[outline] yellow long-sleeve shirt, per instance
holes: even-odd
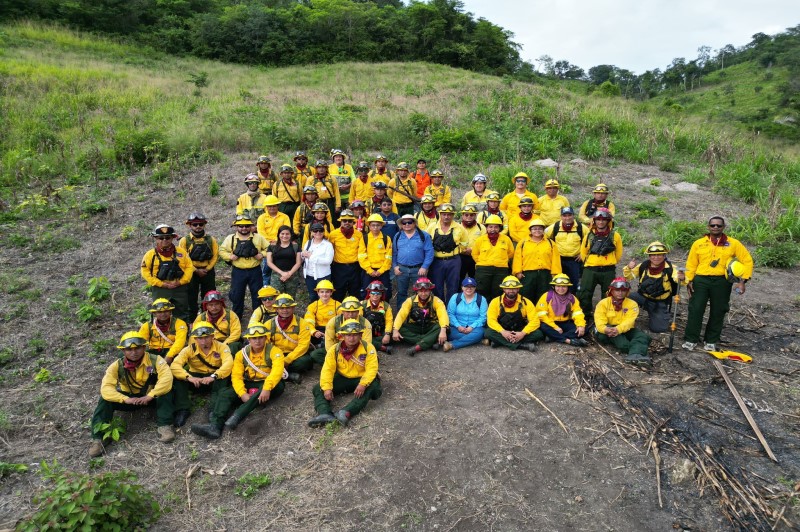
[[[158,373],[156,385],[149,388],[145,393],[154,398],[160,397],[168,393],[172,388],[173,376],[169,366],[162,357],[145,353],[142,359],[133,373],[123,369],[123,378],[119,379],[121,358],[109,365],[102,380],[101,387],[101,395],[106,401],[122,403],[131,395],[143,395],[145,385],[147,385],[149,377],[154,372]],[[155,357],[156,361],[154,366],[150,357]]]
[[[508,308],[504,307],[505,313],[513,313],[521,311],[523,316],[528,322],[521,332],[528,334],[538,329],[540,325],[540,323],[534,303],[528,299],[518,295],[517,299],[512,307]],[[501,309],[503,294],[490,302],[487,313],[487,326],[497,332],[501,332],[505,329],[497,322],[501,315]]]
[[[313,217],[308,216],[313,207],[304,202],[299,205],[295,212],[292,223],[293,231],[295,235],[301,235],[308,224],[305,223],[305,219],[312,218],[311,224],[315,221],[319,222],[319,220],[313,220]],[[323,222],[327,221],[327,226],[331,228],[333,227],[332,218],[330,212],[326,212],[326,216],[323,220]]]
[[[375,236],[371,231],[359,242],[358,259],[359,263],[362,269],[368,273],[372,273],[376,269],[379,276],[391,268],[392,256],[392,244],[390,239],[380,232]]]
[[[393,312],[391,306],[388,302],[382,301],[379,304],[377,308],[373,309],[368,301],[362,302],[362,315],[365,315],[366,309],[369,309],[373,312],[383,313],[384,317],[384,329],[382,332],[385,334],[391,334],[393,326]],[[382,331],[373,331],[374,334]]]
[[[566,197],[558,194],[553,198],[551,198],[546,194],[539,197],[539,216],[545,224],[550,225],[560,220],[561,212],[561,208],[570,206],[570,202]]]
[[[437,186],[433,184],[429,184],[422,195],[432,195],[435,199],[435,207],[439,208],[442,204],[451,202],[452,194],[451,188],[444,184]]]
[[[667,300],[674,295],[672,292],[672,286],[667,276],[663,275],[664,271],[655,276],[651,275],[648,270],[645,274],[645,280],[649,278],[652,279],[662,278],[662,285],[665,292],[659,296],[653,297],[649,297],[643,294],[643,296],[656,301],[662,301]],[[632,269],[626,264],[623,269],[623,274],[626,279],[631,280],[635,279],[639,281],[641,274],[641,264],[637,265]],[[671,263],[667,262],[667,265],[673,267],[672,278],[673,282],[682,284],[686,283],[680,283],[678,279],[678,270]]]
[[[345,237],[340,228],[330,232],[328,238],[334,248],[334,262],[345,264],[357,262],[359,257],[359,248],[363,242],[363,234],[359,231],[354,230],[350,238]]]
[[[192,251],[197,246],[203,244],[208,246],[212,255],[210,259],[204,260],[192,260],[192,263],[195,269],[203,269],[210,270],[214,268],[219,258],[219,245],[217,239],[209,235],[205,235],[199,239],[195,237],[190,233],[179,240],[179,247],[185,249],[191,260]]]
[[[269,320],[277,315],[277,311],[274,307],[266,308],[263,303],[254,310],[248,323],[248,327],[258,323],[258,324],[262,324]]]
[[[333,389],[333,380],[336,373],[348,378],[360,378],[359,384],[366,387],[370,385],[376,377],[378,372],[378,357],[374,346],[369,341],[365,342],[362,341],[348,361],[340,352],[339,342],[328,349],[320,375],[320,387],[324,391]]]
[[[231,256],[239,242],[248,239],[243,239],[238,233],[226,236],[219,248],[219,256],[226,261],[231,261]],[[239,257],[234,261],[232,261],[232,265],[241,269],[249,269],[261,266],[261,260],[254,257]],[[249,239],[252,239],[254,245],[258,252],[265,256],[269,245],[268,241],[264,237],[259,234],[253,234]]]
[[[215,322],[211,322],[215,329],[215,339],[226,344],[238,341],[241,337],[241,322],[236,313],[228,309],[225,309],[222,316]],[[196,318],[192,326],[192,330],[200,321],[211,321],[208,317],[207,312],[201,312]]]
[[[474,190],[470,190],[466,192],[462,198],[461,205],[462,208],[469,204],[475,205],[478,210],[481,211],[485,209],[486,205],[486,196],[494,191],[486,188],[480,197]]]
[[[277,181],[273,187],[273,195],[283,203],[298,203],[302,201],[302,187],[299,181],[293,178],[291,184],[287,183],[285,179],[282,178]]]
[[[503,211],[498,211],[495,215],[499,216],[503,223],[501,231],[500,230],[501,234],[508,235],[508,215],[502,212]],[[492,214],[485,210],[478,213],[476,219],[479,224],[485,227],[486,223],[486,219]]]
[[[581,206],[578,212],[578,221],[586,224],[590,224],[593,219],[586,214],[587,207],[590,205],[588,204],[594,200],[590,199],[581,204]],[[612,202],[608,201],[608,206],[606,207],[613,216],[615,215],[615,206]]]
[[[509,259],[513,258],[514,252],[514,246],[510,238],[506,235],[500,234],[496,244],[493,246],[489,240],[488,235],[484,234],[476,239],[472,253],[473,258],[477,266],[491,266],[503,268],[507,268]]]
[[[537,315],[541,323],[546,324],[554,328],[560,327],[557,323],[572,320],[579,327],[585,327],[586,323],[585,316],[576,297],[572,296],[573,302],[566,310],[566,315],[556,315],[553,310],[551,303],[547,302],[549,291],[541,296],[536,306],[537,311]]]
[[[441,222],[428,227],[427,231],[431,236],[434,246],[434,254],[435,258],[446,258],[455,256],[461,253],[462,250],[467,248],[468,236],[465,230],[460,224],[452,223],[447,231],[443,231]],[[444,236],[452,234],[456,246],[451,252],[437,251],[435,245],[437,236]]]
[[[272,319],[266,324],[268,331],[268,342],[273,344],[281,350],[284,354],[284,363],[288,365],[298,358],[306,354],[309,348],[312,328],[310,324],[306,321],[293,316],[292,323],[281,332],[278,327],[277,317]]]
[[[526,190],[523,195],[519,195],[514,191],[507,194],[502,198],[499,208],[511,219],[518,215],[520,211],[519,206],[520,201],[524,196],[533,199],[534,211],[539,211],[539,198],[532,192]]]
[[[725,245],[714,245],[708,236],[704,236],[693,243],[686,261],[686,282],[692,281],[696,275],[713,276],[724,276],[728,260],[734,257],[744,266],[745,270],[742,279],[751,279],[753,271],[753,261],[751,255],[744,245],[736,239],[726,235],[727,241]]]
[[[265,203],[267,195],[261,194],[260,192],[258,196],[254,196],[248,193],[241,194],[237,201],[236,214],[239,215],[247,214],[251,220],[256,218],[265,212],[266,207]]]
[[[325,327],[329,321],[339,313],[340,306],[340,302],[330,298],[326,303],[319,299],[308,305],[304,318],[312,327]]]
[[[140,273],[144,280],[151,286],[160,287],[164,287],[164,281],[158,279],[156,276],[160,266],[161,262],[168,262],[175,259],[183,273],[180,278],[176,279],[180,285],[185,285],[190,282],[194,271],[194,267],[190,258],[186,250],[180,247],[176,247],[172,257],[167,257],[157,253],[155,249],[151,249],[146,252],[142,260],[140,268]]]
[[[574,258],[580,256],[582,240],[582,235],[589,234],[589,227],[580,223],[580,233],[578,230],[578,222],[575,222],[568,232],[562,227],[559,221],[559,231],[555,232],[555,228],[555,224],[548,226],[545,231],[545,236],[549,239],[555,242],[557,248],[561,257]],[[554,231],[556,237],[553,238]]]
[[[585,232],[581,248],[581,255],[585,267],[604,266],[612,266],[617,264],[622,257],[623,251],[623,246],[622,239],[618,232],[614,231],[613,236],[614,250],[605,255],[598,255],[593,253],[589,254],[593,239],[593,231]]]
[[[278,238],[278,231],[281,226],[285,226],[292,227],[292,223],[288,216],[284,213],[278,212],[274,218],[267,211],[258,217],[257,224],[258,234],[264,237],[268,242],[273,243],[277,242]]]
[[[394,171],[392,171],[387,168],[381,173],[374,169],[369,171],[368,178],[372,181],[380,180],[388,184],[392,179],[396,179],[397,177]]]
[[[438,297],[431,295],[426,305],[422,306],[419,301],[419,296],[416,295],[412,298],[406,299],[399,309],[394,321],[394,328],[399,330],[409,317],[411,310],[414,305],[424,308],[432,309],[435,312],[437,321],[442,328],[449,326],[449,318],[445,304]]]
[[[430,217],[425,214],[424,211],[421,211],[415,215],[416,224],[419,229],[423,231],[427,232],[430,227],[434,227],[439,224],[440,217],[438,213],[435,214],[434,217]]]
[[[342,314],[330,319],[325,328],[325,350],[329,349],[340,340],[336,337],[342,324],[345,320]],[[359,315],[357,319],[364,328],[362,335],[362,339],[367,342],[371,342],[372,338],[372,327],[371,323]]]
[[[351,188],[344,189],[343,185],[352,185],[353,180],[356,178],[353,167],[350,164],[346,163],[341,167],[335,164],[329,164],[328,171],[329,176],[335,179],[340,187],[340,194],[341,198],[347,200],[350,198]]]
[[[543,270],[549,270],[552,276],[562,272],[560,256],[556,247],[551,241],[545,238],[538,242],[534,242],[531,238],[529,238],[520,242],[515,251],[512,266],[512,274],[515,275],[524,271]]]
[[[147,350],[160,350],[167,349],[168,351],[164,356],[167,358],[174,358],[186,345],[188,332],[188,328],[185,321],[172,316],[167,331],[160,334],[158,329],[154,322],[156,320],[145,322],[141,325],[139,332],[140,335],[148,340]]]
[[[260,181],[259,184],[259,189],[264,195],[268,195],[272,194],[273,187],[276,180],[276,175],[271,168],[265,175],[259,168],[257,171],[257,175]]]
[[[316,188],[319,200],[323,202],[328,199],[335,199],[335,209],[341,209],[341,198],[337,180],[328,175],[322,180],[318,179],[314,176],[306,179],[305,186],[312,186]]]
[[[620,333],[625,333],[632,329],[639,314],[639,308],[637,303],[627,297],[623,302],[620,311],[614,309],[611,297],[606,297],[597,304],[594,314],[595,324],[598,332],[605,334],[607,326],[616,327]]]
[[[518,214],[509,218],[508,225],[508,235],[515,244],[530,238],[530,232],[529,225],[532,219],[525,220]]]
[[[473,227],[467,228],[462,225],[464,229],[466,236],[466,245],[463,251],[468,249],[471,250],[474,246],[477,239],[482,235],[486,233],[485,227],[480,224],[476,223]]]
[[[224,379],[230,376],[233,366],[233,358],[228,345],[215,340],[207,353],[204,353],[198,344],[194,343],[183,348],[170,366],[174,379],[185,380],[190,376],[189,372],[201,374],[208,376],[215,374],[218,379]],[[184,368],[188,363],[189,373]]]
[[[411,203],[413,200],[397,190],[404,192],[414,198],[417,198],[417,187],[416,180],[407,175],[406,180],[402,180],[399,178],[393,178],[388,183],[388,194],[395,204],[399,204],[401,205]]]
[[[350,200],[353,202],[358,200],[366,202],[373,196],[372,183],[374,181],[367,176],[366,180],[362,181],[360,177],[357,176],[352,183],[350,191]]]
[[[263,390],[272,390],[281,380],[284,372],[285,358],[280,348],[267,343],[263,351],[259,353],[252,352],[250,345],[246,346],[235,355],[231,375],[231,384],[236,394],[240,397],[248,391],[243,381],[264,381]],[[242,353],[245,349],[250,360],[265,376],[253,369],[244,359]],[[265,357],[265,352],[269,352],[269,363]]]

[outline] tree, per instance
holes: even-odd
[[[589,69],[588,74],[591,82],[595,85],[599,85],[606,81],[616,82],[618,67],[611,65],[597,65]]]
[[[554,63],[553,67],[554,75],[560,79],[570,79],[575,80],[582,79],[585,75],[583,69],[564,60],[559,60]]]
[[[542,55],[536,59],[543,73],[549,76],[554,76],[554,65],[552,57],[548,55]]]
[[[736,50],[734,46],[730,44],[728,44],[718,50],[717,51],[717,56],[720,63],[720,70],[724,69],[725,56],[729,56],[735,54]]]

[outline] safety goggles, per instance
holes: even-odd
[[[222,301],[225,297],[220,294],[208,294],[204,297],[203,301],[205,302]]]
[[[124,349],[128,348],[132,348],[139,347],[146,345],[146,339],[133,337],[134,338],[128,338],[119,343],[119,347]]]
[[[202,326],[195,329],[191,332],[191,336],[198,337],[211,336],[215,334],[213,327]]]

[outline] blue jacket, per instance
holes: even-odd
[[[476,293],[475,298],[469,304],[461,292],[452,296],[447,305],[447,311],[450,318],[450,327],[455,328],[460,326],[465,327],[471,327],[475,329],[486,326],[488,307],[488,303],[485,297],[483,297]],[[459,297],[462,299],[457,303]],[[477,303],[480,299],[480,305]]]

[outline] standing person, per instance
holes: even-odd
[[[554,276],[551,282],[552,288],[538,299],[537,308],[540,327],[544,335],[553,341],[583,348],[589,344],[584,338],[586,325],[585,316],[576,297],[569,290],[571,282],[567,275],[561,273]]]
[[[508,229],[508,234],[515,246],[521,242],[528,239],[530,235],[530,223],[534,217],[533,209],[535,204],[531,198],[525,197],[519,201],[517,214],[509,218]]]
[[[463,196],[461,206],[462,208],[468,205],[474,205],[477,211],[478,212],[486,210],[487,206],[486,201],[487,197],[492,191],[487,188],[487,177],[481,173],[477,173],[472,180],[472,190],[468,192]]]
[[[278,228],[278,242],[269,246],[266,255],[266,261],[268,268],[272,271],[270,285],[277,289],[280,293],[297,293],[298,285],[296,273],[301,268],[303,259],[300,254],[299,246],[292,242],[292,230],[287,224]]]
[[[342,209],[347,209],[350,201],[350,193],[353,182],[355,179],[355,174],[351,165],[345,162],[346,154],[340,149],[331,149],[331,157],[333,161],[329,166],[328,172],[331,177],[336,179],[339,190],[341,201],[341,205]]]
[[[601,294],[606,294],[609,286],[616,275],[616,265],[621,260],[623,252],[623,245],[621,237],[614,228],[611,212],[604,208],[599,208],[595,213],[589,232],[585,234],[581,247],[581,257],[584,267],[577,296],[583,309],[592,309],[592,298],[596,286],[600,286]],[[589,317],[591,317],[591,311],[586,311]]]
[[[612,344],[623,353],[627,353],[625,361],[634,364],[647,364],[651,362],[648,353],[648,347],[651,341],[650,336],[635,328],[635,322],[639,314],[639,306],[627,296],[630,291],[630,284],[622,277],[613,279],[610,284],[607,296],[599,302],[594,312],[596,336],[598,342]]]
[[[315,164],[315,173],[314,177],[306,179],[305,186],[314,186],[317,190],[319,201],[325,203],[329,211],[337,215],[341,210],[341,198],[337,180],[329,175],[328,176],[329,166],[325,160],[317,160]]]
[[[251,173],[246,176],[244,180],[247,191],[239,196],[237,201],[236,212],[237,215],[244,215],[254,220],[264,213],[265,207],[264,203],[267,197],[260,188],[261,181],[255,173]]]
[[[615,205],[607,199],[610,191],[606,184],[600,183],[595,186],[593,193],[593,198],[586,201],[582,204],[579,210],[579,222],[589,224],[592,220],[597,210],[601,208],[608,210],[613,217],[615,214]]]
[[[188,305],[188,286],[194,273],[194,267],[188,253],[182,248],[175,246],[174,241],[177,237],[175,230],[166,224],[158,224],[151,235],[155,243],[154,248],[144,254],[140,268],[140,274],[148,284],[153,299],[165,298],[172,301],[175,306],[175,315],[185,321],[189,315]]]
[[[302,381],[300,373],[310,370],[313,364],[309,351],[311,334],[311,325],[303,319],[295,316],[296,301],[290,294],[280,294],[277,298],[275,304],[278,315],[266,323],[268,343],[272,344],[279,348],[283,354],[285,368],[288,373],[288,380],[298,384]]]
[[[384,198],[380,204],[380,209],[377,213],[383,219],[384,223],[380,231],[392,240],[399,230],[399,216],[394,210],[393,202],[388,198]]]
[[[363,245],[364,238],[362,233],[355,230],[354,225],[355,218],[351,210],[343,210],[339,218],[341,227],[332,231],[328,237],[334,249],[334,256],[331,268],[331,279],[335,287],[334,299],[340,301],[349,295],[359,297],[361,289],[361,271],[358,261],[359,247]]]
[[[273,187],[274,196],[280,201],[279,211],[287,216],[290,220],[294,220],[294,215],[302,200],[302,185],[299,181],[295,179],[295,173],[291,164],[283,164],[280,169],[280,177]],[[312,204],[317,200],[314,197]]]
[[[420,201],[421,209],[415,216],[417,226],[422,230],[427,231],[427,229],[438,224],[440,218],[435,205],[435,198],[431,195],[425,194]]]
[[[364,299],[364,295],[367,288],[373,281],[381,281],[384,286],[388,286],[387,299],[391,299],[390,273],[392,260],[392,252],[391,239],[381,232],[384,223],[383,218],[377,213],[368,218],[369,231],[359,244],[358,256],[359,264],[362,270],[361,275],[361,299]]]
[[[398,214],[401,216],[404,214],[413,214],[414,210],[414,200],[417,194],[416,186],[417,186],[416,180],[409,176],[409,166],[407,162],[402,162],[397,165],[396,172],[397,177],[388,182],[389,196],[397,207]]]
[[[375,159],[375,168],[369,172],[368,176],[371,181],[375,181],[379,180],[385,183],[389,183],[391,180],[396,178],[396,174],[392,171],[388,169],[388,158],[381,154],[378,154]]]
[[[302,232],[298,236],[298,238],[303,246],[304,246],[311,237],[310,231],[310,227],[315,224],[320,224],[323,228],[323,234],[326,239],[328,238],[330,233],[334,228],[331,218],[329,209],[325,203],[319,202],[313,206],[311,213],[312,216],[310,222],[304,225]]]
[[[355,169],[356,177],[353,181],[350,196],[353,201],[360,200],[366,203],[372,196],[372,181],[369,177],[370,166],[368,162],[362,160]]]
[[[305,227],[314,219],[313,210],[317,203],[318,195],[316,189],[312,186],[308,185],[303,188],[303,200],[295,212],[293,218],[292,226],[295,237],[302,241],[302,237],[305,232]],[[332,230],[332,221],[328,220],[329,224]],[[319,205],[325,205],[323,202]],[[329,216],[329,212],[325,211]]]
[[[458,292],[458,284],[461,267],[461,251],[467,247],[467,234],[460,225],[453,222],[455,209],[451,203],[444,203],[439,209],[440,220],[436,225],[429,227],[427,232],[431,235],[434,251],[434,258],[430,270],[430,277],[435,287],[434,294],[443,301],[448,301],[450,296]]]
[[[188,331],[186,322],[172,315],[175,305],[163,298],[159,298],[150,305],[149,310],[153,319],[143,323],[138,334],[148,340],[147,352],[163,357],[169,365],[186,344]]]
[[[450,343],[453,350],[479,343],[484,338],[488,307],[487,299],[476,292],[477,282],[472,277],[465,277],[461,284],[463,292],[453,294],[447,305],[447,312],[450,319]]]
[[[569,292],[575,294],[582,275],[583,269],[582,259],[580,251],[584,235],[589,233],[589,228],[579,222],[575,222],[574,211],[571,207],[563,207],[561,211],[561,219],[545,229],[545,236],[555,244],[561,258],[561,270],[569,277],[571,284]]]
[[[527,189],[530,179],[528,175],[523,172],[518,172],[514,178],[514,190],[504,196],[499,207],[510,219],[514,218],[519,212],[519,204],[521,199],[527,197],[533,200],[534,210],[539,210],[539,204],[538,197],[532,192]]]
[[[549,226],[559,221],[562,209],[571,205],[566,197],[559,194],[560,184],[556,179],[549,179],[545,184],[545,194],[539,197],[539,217]]]
[[[409,288],[417,282],[418,277],[425,277],[434,257],[433,245],[429,234],[416,227],[414,215],[407,214],[400,218],[401,231],[396,234],[392,243],[393,254],[392,259],[392,265],[396,278],[398,291],[395,305],[399,309],[407,298]]]
[[[507,276],[499,286],[502,290],[502,295],[492,299],[487,312],[487,326],[485,337],[491,347],[503,346],[513,350],[521,349],[533,352],[537,350],[535,342],[543,340],[544,336],[540,328],[540,323],[534,303],[519,294],[522,285],[515,276]]]
[[[436,169],[431,172],[431,184],[427,187],[426,187],[424,195],[429,195],[433,197],[435,201],[435,207],[437,208],[446,203],[451,203],[451,197],[452,193],[450,187],[447,185],[443,184],[444,176],[443,171]]]
[[[368,233],[369,230],[366,221],[367,216],[364,202],[360,200],[355,200],[350,205],[350,210],[352,211],[355,218],[354,225],[355,230],[364,234]]]
[[[288,227],[291,235],[291,221],[286,214],[279,212],[278,207],[280,203],[278,199],[271,195],[266,198],[265,203],[266,211],[257,219],[257,232],[271,245],[277,244],[278,240],[278,230],[282,227]],[[262,284],[266,285],[270,284],[271,272],[265,257],[262,263]]]
[[[486,219],[492,216],[496,216],[500,219],[502,224],[501,233],[507,236],[508,232],[508,216],[500,210],[501,199],[499,193],[495,192],[490,192],[486,194],[486,210],[478,212],[477,221],[480,225],[486,226]]]
[[[449,351],[452,347],[447,340],[447,330],[449,326],[449,317],[444,303],[437,297],[432,295],[433,283],[425,277],[419,277],[412,287],[417,294],[412,298],[406,299],[399,308],[394,321],[393,334],[393,340],[397,342],[404,341],[414,346],[406,353],[412,357],[420,352],[431,348],[438,349],[443,346],[445,351]]]
[[[391,355],[391,336],[393,324],[393,312],[386,296],[385,298],[386,288],[381,281],[372,281],[367,287],[367,292],[365,300],[363,301],[361,311],[363,316],[371,325],[373,337],[371,341],[377,350]]]
[[[649,257],[638,266],[633,258],[623,269],[623,273],[626,280],[638,279],[638,291],[628,296],[648,313],[648,327],[651,332],[658,333],[668,332],[671,321],[670,309],[673,299],[677,292],[678,283],[682,283],[685,278],[683,271],[674,268],[671,262],[667,260],[668,248],[660,242],[656,241],[648,245],[645,252]]]
[[[260,181],[259,187],[265,196],[273,194],[273,187],[276,180],[276,176],[271,166],[271,160],[268,156],[262,155],[258,157],[257,164],[257,176]]]
[[[143,407],[156,405],[159,442],[168,443],[174,441],[175,433],[172,427],[174,410],[172,389],[173,377],[168,364],[159,356],[145,353],[146,339],[140,336],[138,332],[131,331],[123,334],[117,347],[124,355],[111,363],[106,370],[100,389],[100,397],[90,424],[92,431],[92,443],[88,451],[89,456],[93,458],[102,455],[105,451],[100,425],[111,422],[115,410],[131,411]]]
[[[561,274],[561,260],[557,249],[551,241],[544,237],[545,223],[541,220],[535,217],[529,224],[529,237],[518,244],[516,248],[512,264],[512,274],[521,281],[523,286],[521,290],[522,295],[534,302],[538,301],[542,294],[548,291],[550,282],[554,275]]]
[[[473,204],[468,204],[462,208],[461,215],[461,225],[464,229],[466,236],[466,246],[461,251],[461,269],[459,273],[459,280],[467,277],[475,278],[475,262],[472,256],[472,251],[477,240],[481,235],[485,234],[485,228],[476,222],[477,216],[477,207]]]
[[[305,151],[296,151],[293,160],[295,164],[295,178],[302,186],[310,178],[314,176],[315,172],[314,170],[308,166],[308,158]]]
[[[188,321],[193,321],[199,310],[198,300],[202,300],[206,293],[212,290],[216,290],[216,283],[215,266],[219,257],[219,246],[216,238],[205,233],[205,228],[207,221],[206,216],[198,212],[192,212],[185,223],[190,229],[190,233],[179,240],[178,246],[184,248],[187,252],[194,268],[193,276],[187,286],[188,310]]]
[[[280,293],[277,289],[272,286],[266,286],[259,289],[258,296],[261,302],[258,308],[254,310],[248,323],[248,327],[258,323],[264,323],[277,315],[277,309],[274,308],[274,303],[276,298]]]
[[[509,273],[509,261],[513,258],[514,252],[513,244],[508,236],[501,234],[502,222],[498,216],[491,216],[486,219],[486,234],[477,238],[472,251],[472,255],[476,265],[476,273],[477,291],[491,301],[500,295],[499,285]]]
[[[398,214],[397,207],[387,194],[388,186],[384,181],[376,180],[371,183],[371,187],[373,192],[373,196],[367,200],[366,205],[367,212],[374,213],[380,209],[380,205],[383,201],[388,199],[390,202],[391,210],[394,214]]]
[[[416,170],[410,175],[417,182],[417,195],[419,199],[424,195],[424,191],[431,183],[430,173],[427,169],[427,162],[423,159],[419,159],[416,164]]]
[[[242,330],[240,318],[236,313],[226,308],[224,297],[218,291],[212,291],[207,294],[203,302],[203,312],[200,313],[193,324],[193,329],[199,322],[207,322],[215,329],[215,339],[229,346],[231,353],[235,353],[241,346],[241,332]]]
[[[717,350],[723,327],[725,315],[729,309],[731,291],[734,287],[739,295],[745,294],[746,284],[753,274],[753,260],[747,249],[737,240],[725,234],[725,220],[720,216],[713,216],[708,223],[709,233],[693,243],[686,262],[686,273],[687,289],[690,296],[683,348],[692,351],[700,340],[703,316],[707,305],[710,301],[710,310],[704,337],[704,350],[711,351]]]
[[[242,316],[244,311],[244,302],[246,291],[249,287],[251,297],[252,309],[258,308],[259,302],[257,294],[263,284],[261,262],[265,255],[269,244],[261,235],[250,233],[256,228],[250,219],[237,216],[236,221],[231,225],[237,229],[234,234],[228,235],[220,246],[219,253],[220,257],[232,265],[231,279],[229,297],[231,301],[233,310],[237,316]]]
[[[342,426],[346,426],[352,417],[361,412],[370,399],[377,400],[382,394],[378,372],[378,359],[374,346],[361,340],[363,329],[357,320],[349,320],[342,324],[340,334],[343,339],[328,350],[320,375],[320,382],[313,388],[316,416],[307,423],[312,427],[322,426],[332,421],[338,421]],[[352,391],[355,398],[333,415],[331,405],[335,394],[348,393]]]
[[[315,288],[321,280],[331,281],[331,267],[334,257],[334,249],[332,244],[325,237],[323,224],[314,222],[310,226],[310,230],[311,238],[303,244],[301,251],[301,256],[303,259],[303,274],[311,303],[318,299]]]

